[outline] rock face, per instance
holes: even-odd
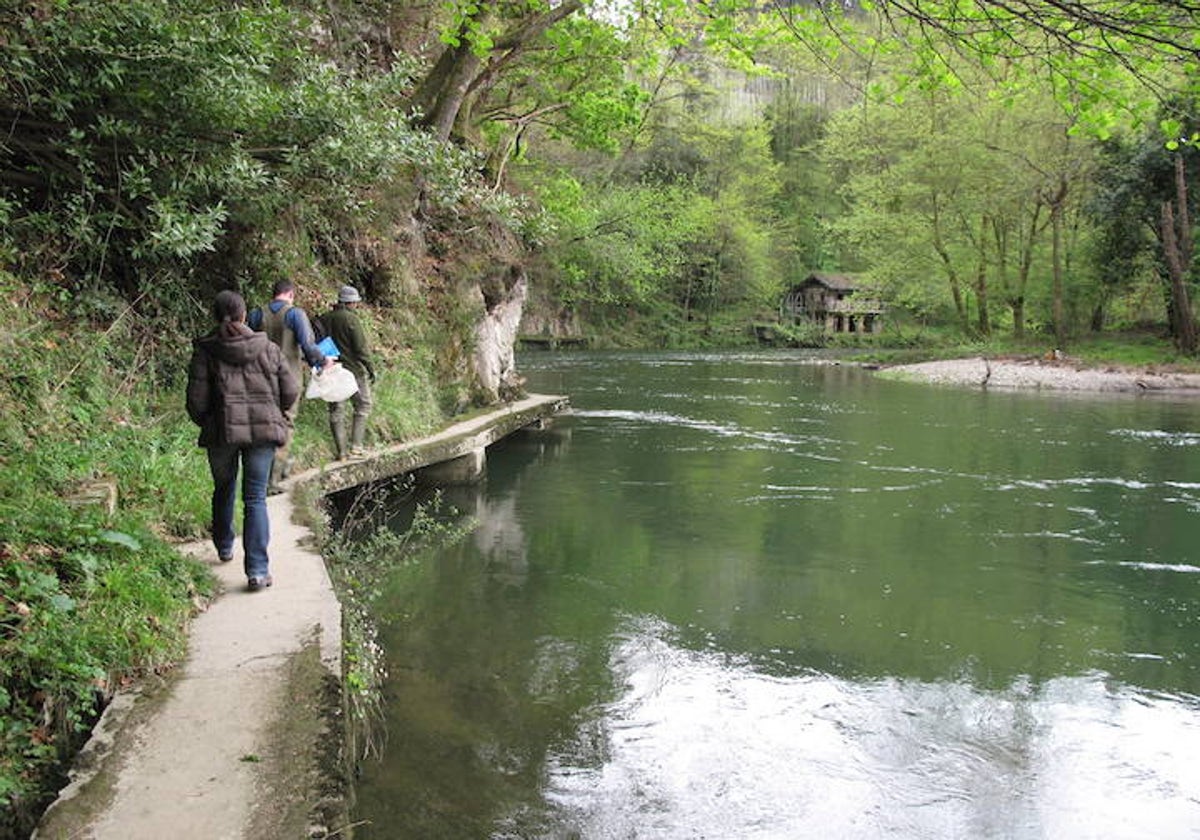
[[[573,309],[556,300],[545,284],[540,284],[535,281],[530,289],[519,329],[519,335],[552,337],[557,339],[582,336],[583,332],[578,315]]]
[[[491,282],[481,289],[485,307],[484,317],[476,324],[474,365],[479,387],[486,403],[511,400],[520,395],[523,378],[516,372],[514,353],[522,315],[528,292],[528,280],[523,269],[515,266],[510,269],[506,283]]]

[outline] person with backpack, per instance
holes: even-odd
[[[278,346],[301,388],[304,382],[304,361],[311,367],[328,367],[335,360],[325,356],[317,346],[314,331],[305,310],[295,305],[296,286],[289,279],[280,279],[274,284],[272,300],[264,307],[258,307],[249,314],[247,324],[252,330],[265,333],[272,343]],[[299,413],[300,403],[299,398],[286,414],[289,430],[286,440],[276,453],[268,494],[273,495],[282,491],[281,482],[290,473],[292,465],[289,452],[294,432],[294,422]]]
[[[242,484],[244,569],[251,592],[273,585],[267,550],[270,531],[266,499],[268,484],[277,449],[289,436],[290,424],[285,414],[299,399],[299,383],[280,351],[264,334],[251,331],[246,324],[246,304],[239,293],[227,290],[217,294],[212,311],[218,326],[209,334],[196,340],[189,366],[185,405],[190,418],[200,427],[198,445],[205,448],[214,485],[211,502],[213,544],[221,562],[232,562],[235,536],[234,521],[239,465],[244,474]]]
[[[365,332],[355,310],[361,303],[362,297],[354,286],[344,284],[339,291],[336,305],[318,319],[324,331],[335,343],[340,354],[338,361],[354,375],[359,390],[346,401],[329,403],[329,419],[337,460],[345,460],[347,456],[362,457],[365,453],[364,444],[367,419],[373,406],[371,387],[375,381],[376,375]],[[353,405],[353,415],[348,439],[346,427],[346,403]]]

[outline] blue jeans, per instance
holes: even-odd
[[[207,453],[214,486],[212,497],[212,531],[214,544],[219,556],[231,557],[235,538],[234,519],[239,461],[243,468],[242,488],[244,569],[247,577],[262,577],[268,574],[269,566],[267,551],[270,531],[266,499],[266,492],[276,448],[274,444],[252,446],[215,445],[208,448]]]

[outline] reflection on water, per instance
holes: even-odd
[[[438,555],[397,567],[381,602],[381,642],[389,654],[389,745],[382,759],[363,766],[358,836],[370,838],[622,838],[992,837],[1043,838],[1200,836],[1200,771],[1189,761],[1200,746],[1200,565],[1196,563],[1200,406],[1171,400],[984,393],[881,381],[852,368],[806,364],[793,353],[742,355],[544,355],[523,360],[532,389],[570,394],[574,411],[546,435],[518,436],[490,450],[486,483],[447,492],[448,500],[479,523],[469,539]]]
[[[612,666],[623,687],[621,697],[599,710],[599,724],[581,728],[579,740],[551,758],[547,792],[572,832],[587,838],[1022,837],[1181,837],[1200,827],[1200,778],[1191,759],[1200,747],[1200,721],[1194,699],[1156,695],[1111,684],[1100,674],[1055,678],[1036,688],[1023,679],[1002,692],[981,692],[962,682],[927,683],[891,678],[853,682],[820,673],[776,678],[725,657],[678,648],[666,640],[670,629],[632,620],[614,653]]]

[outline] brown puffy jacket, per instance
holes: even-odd
[[[255,333],[242,324],[225,326],[195,341],[189,372],[186,405],[189,416],[200,427],[199,446],[281,444],[287,439],[289,425],[284,413],[299,397],[299,386],[280,351],[264,333]]]

